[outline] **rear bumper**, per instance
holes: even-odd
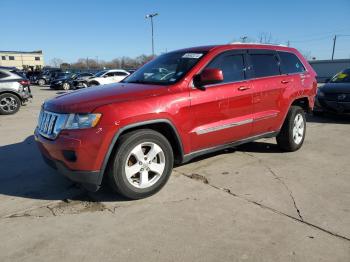
[[[27,90],[19,93],[19,94],[21,98],[22,102],[26,102],[32,99],[33,97],[31,93],[30,87],[27,87]]]

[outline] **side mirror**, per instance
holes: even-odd
[[[215,68],[206,68],[208,69],[204,69],[200,74],[196,75],[194,79],[194,86],[201,90],[205,90],[205,87],[203,86],[207,85],[219,83],[223,81],[224,79],[223,73],[222,70]]]

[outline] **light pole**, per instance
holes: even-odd
[[[332,52],[332,56],[331,60],[334,60],[335,44],[336,46],[337,35],[335,35],[333,39],[333,45]]]
[[[159,14],[157,13],[152,13],[154,14],[149,14],[145,16],[146,19],[150,18],[151,20],[151,26],[152,42],[152,55],[154,58],[154,36],[153,21],[153,17],[157,16]]]

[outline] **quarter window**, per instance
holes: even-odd
[[[288,52],[278,52],[279,56],[281,60],[281,70],[282,74],[287,74],[304,72],[306,70],[305,69],[303,65],[296,55],[293,54]]]
[[[278,62],[277,57],[273,54],[251,54],[250,56],[252,65],[255,75],[255,77],[264,77],[278,75],[280,74]]]
[[[235,54],[223,53],[214,58],[209,64],[206,68],[214,68],[222,70],[224,78],[223,82],[220,83],[223,83],[234,82],[244,80],[245,76],[244,71],[245,70],[244,61],[243,55]]]

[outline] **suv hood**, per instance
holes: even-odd
[[[113,84],[105,85],[81,89],[73,92],[58,96],[44,103],[44,109],[52,112],[61,113],[87,113],[91,112],[98,107],[109,104],[148,97],[160,95],[168,92],[168,88],[164,86],[127,83],[115,83]]]

